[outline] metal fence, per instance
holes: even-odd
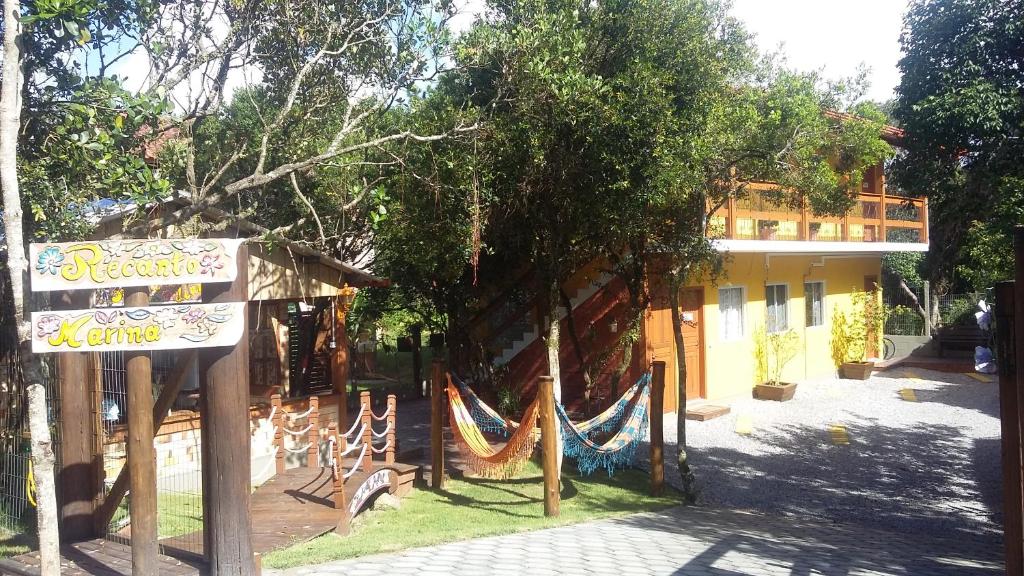
[[[926,295],[923,288],[913,290],[917,298],[917,303],[908,295],[900,290],[888,290],[884,293],[885,317],[885,325],[884,334],[889,335],[912,336],[923,336],[927,334],[925,319],[921,314],[918,305],[926,310],[933,327],[960,325],[973,325],[980,300],[985,299],[985,294],[980,292],[937,295]]]
[[[29,433],[27,417],[27,394],[20,363],[16,333],[12,327],[4,326],[0,331],[0,466],[0,532],[16,533],[27,532],[35,522],[35,512],[28,494],[28,484],[31,467]],[[58,469],[60,465],[60,399],[56,376],[56,365],[52,358],[42,358],[41,365],[47,401],[47,415]]]
[[[162,549],[199,553],[202,549],[202,507],[200,441],[198,419],[184,419],[166,423],[157,433],[157,513],[158,535]],[[104,352],[99,354],[100,359],[102,388],[98,419],[102,422],[103,442],[104,495],[108,495],[114,481],[127,461],[126,443],[127,393],[125,382],[125,361],[123,352]],[[168,374],[173,370],[177,357],[177,352],[151,352],[154,399],[159,396]],[[130,534],[130,492],[121,503],[107,527],[106,538],[125,542]]]

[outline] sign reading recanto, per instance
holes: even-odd
[[[33,291],[47,291],[98,288],[148,286],[158,284],[181,284],[234,281],[237,273],[236,251],[244,239],[161,239],[157,240],[109,240],[63,243],[34,243],[30,245],[31,285]]]
[[[103,309],[33,312],[32,317],[32,349],[34,353],[128,350],[160,350],[228,346],[236,344],[244,331],[245,303],[224,303],[220,304],[199,304]]]

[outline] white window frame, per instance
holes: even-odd
[[[765,325],[767,333],[776,333],[785,332],[791,328],[791,301],[792,299],[789,284],[784,282],[765,283]],[[768,324],[768,311],[769,307],[768,294],[768,288],[769,287],[784,286],[786,298],[785,302],[786,324],[784,328],[780,330],[770,330]]]
[[[827,289],[826,282],[823,280],[813,280],[804,282],[805,288],[804,292],[805,304],[805,315],[806,313],[806,301],[808,294],[806,288],[807,284],[821,284],[821,324],[809,325],[807,323],[807,318],[805,318],[805,328],[812,329],[821,328],[828,325]]]
[[[741,285],[726,285],[718,288],[718,307],[719,329],[719,340],[726,342],[733,342],[742,340],[746,334],[746,329],[747,315],[746,311],[747,297],[747,290],[745,286]],[[722,306],[722,290],[739,290],[740,294],[739,310],[740,316],[740,327],[739,334],[730,337],[726,335],[727,331]]]

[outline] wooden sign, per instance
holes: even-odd
[[[381,469],[370,475],[359,487],[353,494],[349,506],[349,511],[350,517],[354,517],[365,504],[369,497],[382,489],[390,486],[392,471],[387,469]]]
[[[160,350],[228,346],[236,344],[242,336],[245,324],[245,302],[234,303],[189,305],[36,312],[32,314],[32,349],[34,353],[133,350]]]
[[[97,288],[147,286],[161,284],[181,284],[234,281],[237,273],[236,257],[239,246],[245,239],[159,239],[155,240],[110,240],[64,243],[34,243],[30,245],[31,285],[33,291],[46,291]]]

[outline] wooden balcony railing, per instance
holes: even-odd
[[[817,217],[806,207],[793,207],[775,202],[768,194],[755,188],[742,198],[732,200],[713,214],[709,223],[708,234],[715,239],[862,242],[928,243],[927,199],[896,197],[883,194],[860,194],[853,208],[843,217]]]

